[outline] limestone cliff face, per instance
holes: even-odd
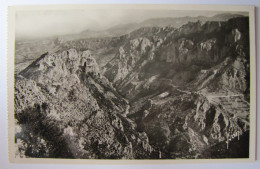
[[[247,114],[248,109],[247,102],[243,98],[239,96],[223,97],[208,96],[206,97],[200,97],[195,104],[197,105],[196,110],[194,117],[194,122],[200,126],[199,130],[207,136],[209,143],[215,140],[216,142],[227,141],[236,137],[238,137],[248,130],[249,126]],[[223,108],[218,105],[222,102],[226,102],[226,104],[222,104]],[[240,112],[235,112],[234,110],[238,111]]]
[[[122,80],[132,71],[139,65],[143,66],[146,64],[146,60],[147,56],[152,60],[153,58],[154,52],[153,54],[152,48],[155,48],[155,44],[148,39],[146,38],[136,38],[131,40],[130,39],[129,43],[124,46],[121,46],[118,51],[118,52],[112,62],[107,66],[106,71],[104,74],[110,81],[115,82]]]
[[[156,154],[151,146],[145,133],[139,133],[135,131],[133,122],[125,117],[126,109],[128,102],[117,93],[106,79],[99,74],[100,72],[95,60],[89,51],[79,52],[71,48],[70,50],[57,53],[47,54],[44,55],[33,63],[16,77],[15,94],[15,112],[17,127],[16,136],[17,156],[24,157],[49,157],[72,158],[109,158],[114,159],[123,158],[127,159],[138,158],[144,158],[152,156]]]
[[[223,87],[227,88],[234,91],[238,91],[242,93],[245,93],[249,86],[248,87],[247,80],[247,76],[249,69],[248,71],[246,60],[242,58],[237,58],[232,65],[232,67],[226,71],[223,75],[221,80]]]

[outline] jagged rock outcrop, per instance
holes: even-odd
[[[185,34],[196,33],[202,31],[202,25],[201,21],[197,21],[199,22],[189,22],[186,24],[180,27],[179,30],[180,33]]]

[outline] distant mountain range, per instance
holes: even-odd
[[[178,28],[185,24],[189,22],[195,22],[199,21],[203,23],[207,22],[208,21],[226,21],[232,18],[241,17],[245,16],[241,14],[224,13],[222,14],[218,14],[211,17],[203,16],[189,17],[191,16],[179,17],[155,18],[152,18],[139,23],[133,23],[121,24],[117,25],[105,30],[99,31],[89,30],[87,29],[78,34],[69,35],[63,36],[64,40],[71,40],[89,38],[111,37],[119,36],[127,34],[137,29],[144,27],[164,27],[168,26],[176,28]]]

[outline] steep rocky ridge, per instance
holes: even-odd
[[[158,82],[153,78],[169,80],[175,84],[172,85],[182,85],[191,82],[197,75],[203,76],[203,72],[207,72],[211,68],[221,63],[232,64],[236,59],[236,64],[241,64],[237,67],[244,67],[244,77],[248,72],[249,68],[244,66],[248,65],[248,48],[246,45],[248,42],[248,33],[246,32],[247,28],[242,26],[237,26],[241,22],[246,24],[248,23],[247,18],[235,18],[237,19],[232,19],[227,22],[207,22],[203,25],[199,22],[187,24],[178,29],[170,28],[172,27],[160,28],[143,28],[135,32],[131,33],[128,39],[119,49],[114,59],[113,59],[104,67],[105,71],[104,75],[111,81],[115,83],[118,89],[125,92],[130,90],[124,90],[124,88],[130,89],[137,88],[143,85],[145,81],[149,82],[153,79],[154,83]],[[226,58],[230,61],[227,63]]]
[[[80,34],[72,36],[68,36],[68,38],[73,39],[71,40],[86,38],[84,39],[91,38],[95,38],[112,37],[116,37],[131,33],[132,32],[143,27],[171,27],[178,28],[188,23],[189,22],[195,22],[200,21],[204,23],[208,21],[226,21],[232,18],[241,17],[245,16],[247,14],[245,13],[237,14],[227,13],[223,13],[221,14],[217,14],[213,16],[209,17],[201,16],[188,17],[190,16],[181,17],[177,17],[157,18],[153,18],[149,19],[139,22],[130,23],[122,24],[117,25],[102,31],[88,30],[82,31]]]
[[[150,145],[146,133],[135,132],[135,126],[131,120],[125,117],[125,111],[128,103],[123,97],[119,95],[108,81],[100,75],[98,66],[95,60],[91,55],[90,51],[79,52],[74,49],[57,53],[47,53],[35,61],[16,76],[15,91],[15,100],[16,134],[17,156],[24,157],[73,158],[91,158],[112,159],[123,158],[127,159],[138,158],[149,158],[157,155]]]

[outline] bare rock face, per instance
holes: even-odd
[[[214,39],[210,39],[204,42],[200,43],[201,51],[204,50],[208,51],[207,52],[211,50],[213,46],[216,42],[216,41],[215,37]]]
[[[218,142],[225,141],[230,141],[229,139],[236,137],[240,137],[237,135],[241,135],[249,129],[248,122],[249,118],[243,115],[246,115],[248,110],[243,108],[247,103],[239,96],[222,97],[210,96],[209,95],[205,98],[201,97],[197,104],[196,113],[194,117],[195,122],[199,122],[198,123],[200,127],[200,131],[205,131],[204,135],[206,135],[209,143],[214,140]],[[235,109],[239,109],[244,112],[240,114],[233,111]],[[222,109],[219,108],[219,104],[223,105]],[[227,104],[221,104],[225,102]],[[235,118],[230,118],[230,116],[233,117]]]
[[[120,47],[117,54],[116,55],[115,59],[110,63],[108,64],[113,64],[111,67],[107,68],[105,73],[104,74],[110,81],[115,82],[119,81],[125,78],[136,66],[136,64],[139,64],[144,65],[145,63],[144,59],[146,59],[147,55],[148,51],[149,52],[150,60],[152,60],[154,54],[149,50],[154,47],[154,45],[149,39],[145,38],[136,38],[131,40],[126,44],[125,45]]]
[[[247,89],[248,88],[246,80],[247,76],[247,71],[245,65],[246,65],[245,61],[246,63],[245,59],[241,58],[237,58],[234,62],[231,68],[227,71],[225,73],[222,77],[222,78],[221,82],[223,83],[223,87],[227,88],[234,91],[238,91],[242,93],[244,93]]]
[[[81,59],[82,57],[81,62],[81,66],[85,67],[85,71],[86,73],[91,72],[96,73],[100,73],[99,68],[96,62],[96,61],[91,55],[90,51],[84,51],[82,54]]]
[[[199,20],[198,22],[189,22],[186,24],[180,27],[179,30],[181,33],[186,34],[197,32],[200,32],[202,29],[202,24]]]

